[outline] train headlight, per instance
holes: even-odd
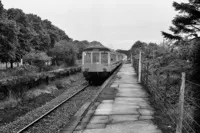
[[[103,71],[106,72],[108,70],[105,68],[103,68]]]

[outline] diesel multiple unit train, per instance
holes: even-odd
[[[89,47],[83,50],[82,55],[82,71],[85,78],[89,83],[94,83],[92,82],[103,80],[109,76],[123,61],[126,57],[125,55],[117,52],[106,47],[102,46],[91,46],[93,47]]]

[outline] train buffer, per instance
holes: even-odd
[[[100,100],[97,100],[95,104],[88,111],[79,124],[73,132],[76,133],[162,133],[160,129],[153,123],[153,119],[154,109],[150,105],[149,101],[148,94],[143,88],[137,81],[135,72],[131,64],[123,64],[116,77],[109,87],[107,89],[115,88],[113,92],[114,94],[107,93],[107,97],[104,92],[99,96]]]

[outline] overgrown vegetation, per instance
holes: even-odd
[[[188,57],[183,56],[185,51],[183,47],[175,47],[169,46],[167,42],[163,45],[157,45],[154,43],[150,43],[148,44],[143,42],[137,41],[133,46],[131,50],[134,57],[134,66],[138,72],[138,57],[139,51],[142,51],[142,83],[147,87],[150,92],[152,96],[152,102],[156,110],[155,117],[155,121],[160,127],[163,131],[167,133],[171,132],[175,132],[176,127],[180,112],[179,106],[179,98],[181,78],[181,72],[185,72],[190,76],[192,72],[192,63],[188,59]],[[191,88],[194,86],[187,86],[185,92],[185,99],[187,100],[187,104],[185,100],[185,105],[184,112],[189,114],[189,115],[194,117],[194,113],[195,109],[191,102],[191,97],[193,97],[193,92],[196,88]],[[185,115],[184,120],[191,125],[193,121],[188,117],[190,116]],[[186,128],[188,126],[184,123],[183,123]],[[191,130],[190,128],[186,130]]]
[[[23,97],[20,98],[16,100],[15,98],[9,98],[9,99],[5,101],[0,103],[1,107],[0,110],[1,110],[0,114],[1,118],[0,127],[3,131],[2,126],[10,123],[14,121],[18,121],[18,119],[21,115],[22,118],[24,114],[28,113],[28,112],[40,107],[48,102],[53,99],[60,95],[64,92],[70,92],[71,88],[72,87],[76,86],[85,81],[83,79],[81,72],[70,76],[61,78],[62,79],[57,79],[49,84],[48,85],[44,84],[38,86],[24,93]],[[4,132],[9,132],[10,130],[6,129],[8,130],[4,130]],[[52,104],[50,104],[51,106],[52,108]]]
[[[188,0],[188,2],[183,2],[177,3],[179,2],[173,2],[173,6],[178,13],[178,15],[176,15],[172,21],[173,26],[170,27],[170,32],[171,30],[172,34],[170,33],[162,32],[163,36],[167,39],[173,41],[174,41],[173,46],[175,46],[182,50],[182,56],[179,58],[186,60],[192,64],[192,68],[191,75],[186,78],[191,81],[193,81],[189,83],[194,85],[189,90],[193,95],[192,99],[192,103],[197,103],[198,108],[193,109],[194,113],[194,120],[192,124],[196,127],[192,129],[194,129],[198,132],[200,130],[199,121],[200,116],[199,113],[200,108],[199,107],[199,103],[200,91],[198,85],[199,87],[200,81],[200,49],[199,44],[200,40],[199,36],[200,30],[200,25],[199,27],[200,21],[200,1],[198,0]]]
[[[74,65],[76,59],[76,55],[78,52],[78,51],[74,45],[70,42],[65,41],[61,41],[57,43],[56,43],[54,48],[53,48],[49,51],[49,55],[53,56],[53,61],[54,61],[53,63],[57,65],[59,65],[59,62],[63,62],[69,65]]]
[[[142,83],[148,88],[152,95],[153,99],[152,103],[153,103],[156,109],[156,121],[159,126],[167,133],[171,132],[175,132],[176,127],[180,112],[179,104],[179,100],[181,80],[181,72],[186,72],[187,77],[185,78],[189,81],[192,81],[192,75],[194,70],[192,61],[195,56],[196,50],[194,46],[200,41],[194,40],[189,42],[182,41],[178,41],[174,43],[168,41],[163,44],[158,45],[154,43],[149,43],[149,44],[139,41],[134,44],[130,50],[133,55],[134,62],[133,62],[137,72],[138,72],[138,57],[139,51],[142,51]],[[199,127],[193,122],[197,122],[196,117],[200,116],[195,111],[199,110],[198,105],[194,107],[194,103],[199,103],[195,99],[198,95],[198,86],[193,85],[186,81],[185,95],[184,116],[183,124],[185,129],[186,128],[188,129],[183,131],[185,132],[195,130],[199,130]],[[190,129],[189,125],[190,126],[194,129]],[[182,45],[178,44],[181,43]]]
[[[193,66],[193,79],[196,82],[200,83],[200,75],[199,77],[200,71],[200,63],[199,59],[200,55],[200,48],[198,42],[199,44],[200,38],[199,40],[200,26],[199,28],[200,20],[200,1],[198,0],[188,0],[188,2],[183,2],[179,3],[177,2],[173,2],[173,6],[178,13],[178,15],[176,15],[172,21],[173,26],[172,26],[169,28],[172,33],[162,32],[162,34],[165,38],[169,40],[174,41],[173,46],[179,47],[181,49],[185,51],[182,55],[190,61],[192,62]]]

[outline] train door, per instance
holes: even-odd
[[[100,52],[92,52],[92,63],[95,64],[100,64],[101,63],[100,60]]]

